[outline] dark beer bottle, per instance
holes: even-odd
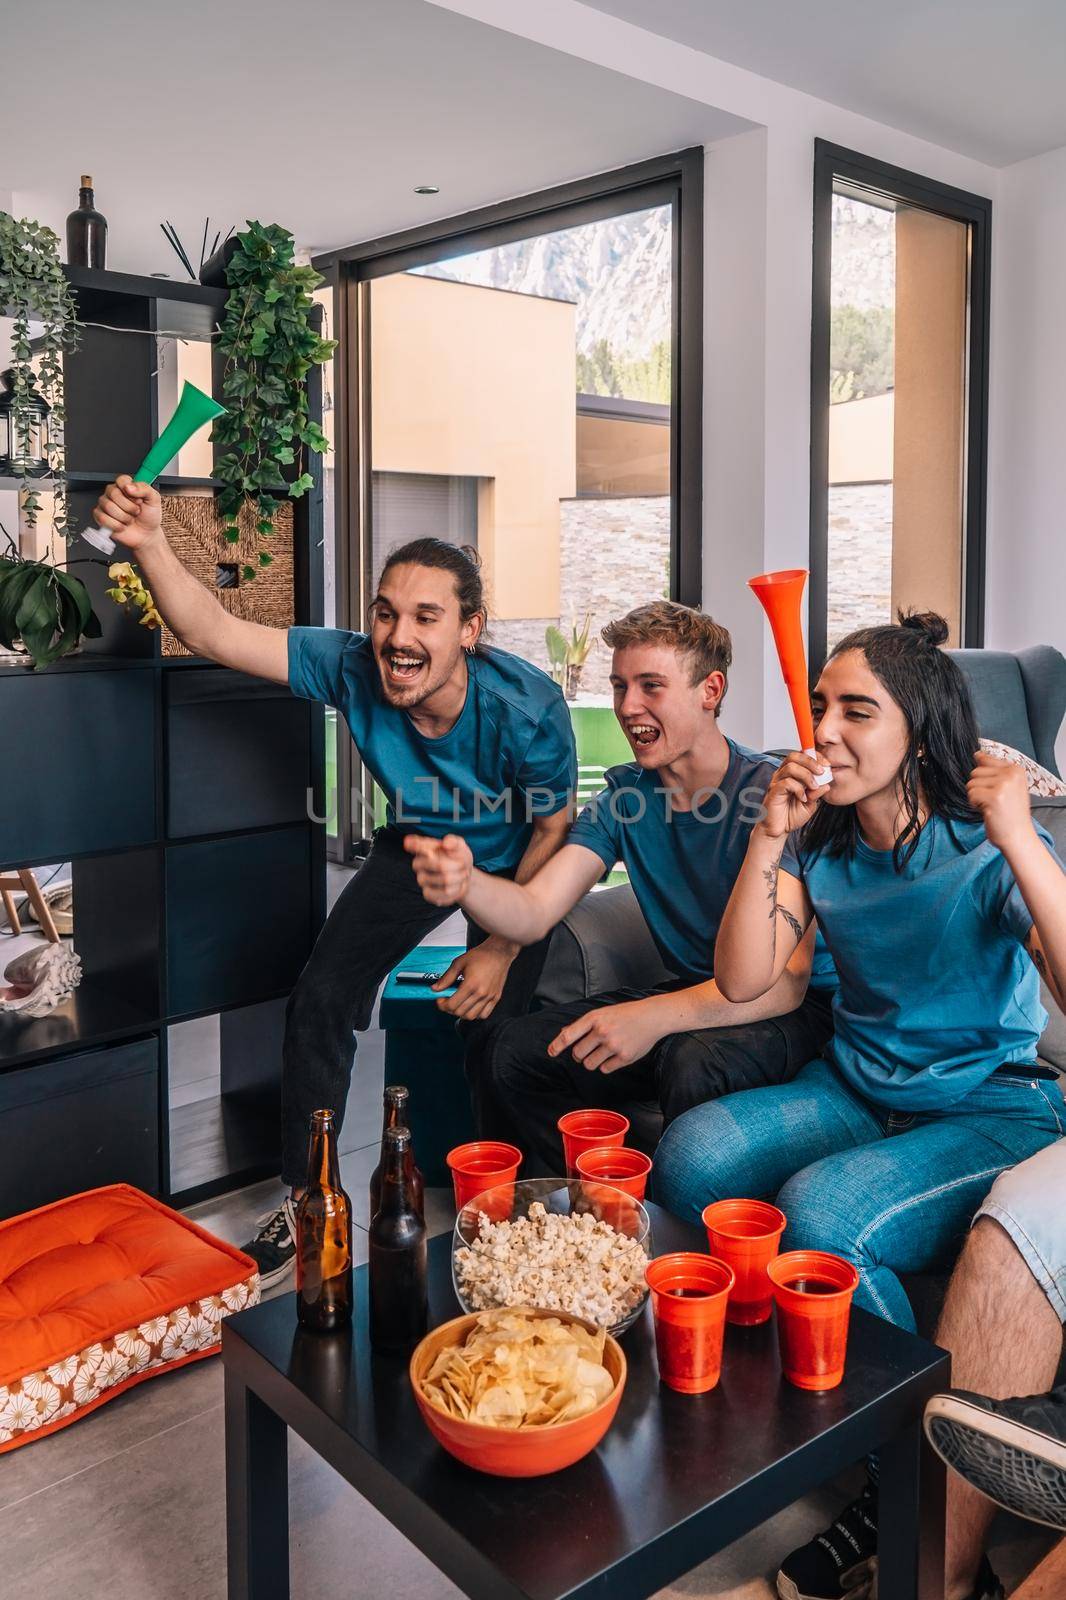
[[[423,1336],[427,1323],[427,1245],[425,1220],[414,1202],[413,1163],[410,1131],[403,1127],[389,1129],[384,1136],[385,1151],[379,1208],[369,1229],[369,1269],[370,1339],[375,1348],[385,1351],[405,1351]]]
[[[67,261],[69,265],[104,269],[106,258],[107,221],[95,207],[92,176],[82,175],[79,193],[79,206],[66,218]]]
[[[351,1201],[341,1187],[333,1110],[324,1109],[312,1112],[307,1184],[295,1207],[297,1310],[300,1325],[318,1332],[331,1331],[351,1323],[353,1304]]]
[[[384,1106],[381,1150],[379,1162],[371,1176],[369,1186],[370,1208],[369,1216],[371,1221],[379,1208],[382,1177],[385,1161],[385,1136],[391,1128],[406,1126],[408,1122],[409,1091],[405,1085],[392,1085],[384,1088]],[[414,1161],[412,1148],[412,1183],[414,1204],[419,1213],[424,1216],[424,1187],[423,1176]]]

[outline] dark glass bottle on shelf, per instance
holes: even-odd
[[[104,269],[106,260],[107,220],[95,207],[92,176],[82,174],[78,208],[67,216],[66,223],[67,260],[69,265]]]
[[[385,1137],[390,1129],[408,1125],[409,1090],[404,1085],[393,1085],[385,1087],[381,1151],[378,1164],[371,1176],[369,1186],[370,1209],[369,1214],[371,1221],[379,1208],[382,1177],[385,1161]],[[424,1216],[424,1186],[423,1175],[415,1164],[412,1147],[412,1193],[416,1209]]]
[[[379,1207],[369,1227],[369,1297],[371,1342],[377,1350],[398,1352],[411,1348],[427,1330],[427,1248],[425,1219],[415,1203],[411,1135],[406,1127],[388,1129],[384,1137],[384,1156]]]
[[[350,1324],[353,1307],[353,1260],[351,1202],[341,1186],[333,1110],[319,1110],[312,1113],[307,1184],[295,1207],[296,1247],[297,1315],[300,1325],[317,1332],[332,1331]]]

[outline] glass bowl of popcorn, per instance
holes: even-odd
[[[582,1318],[618,1335],[638,1320],[649,1294],[644,1272],[652,1251],[650,1218],[642,1202],[605,1182],[546,1178],[509,1182],[487,1190],[463,1206],[457,1215],[452,1246],[452,1275],[456,1295],[466,1313],[500,1308],[532,1307]]]

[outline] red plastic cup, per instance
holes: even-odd
[[[843,1378],[851,1301],[860,1277],[854,1265],[832,1254],[815,1251],[791,1251],[777,1256],[768,1266],[778,1313],[778,1329],[782,1366],[786,1379],[801,1389],[820,1391],[837,1387]]]
[[[770,1261],[777,1256],[786,1222],[784,1214],[775,1206],[759,1200],[728,1199],[709,1204],[702,1213],[711,1255],[726,1262],[734,1271],[736,1283],[729,1299],[726,1315],[727,1322],[740,1325],[755,1325],[768,1320],[772,1310],[773,1290],[767,1271]]]
[[[620,1189],[637,1200],[643,1200],[649,1175],[652,1168],[652,1159],[641,1151],[620,1146],[597,1146],[579,1153],[575,1162],[577,1174],[583,1178]]]
[[[558,1119],[557,1126],[562,1137],[566,1175],[569,1179],[577,1176],[576,1162],[579,1155],[590,1149],[606,1147],[621,1147],[630,1126],[629,1119],[619,1113],[606,1110],[574,1110]]]
[[[513,1185],[523,1158],[521,1150],[507,1143],[490,1141],[475,1141],[457,1147],[447,1154],[446,1161],[452,1173],[456,1211],[461,1211],[464,1206],[488,1189],[510,1184],[509,1194],[506,1188],[494,1198],[492,1210],[500,1214],[493,1221],[509,1215],[513,1204]]]
[[[698,1253],[682,1252],[654,1258],[648,1265],[645,1275],[651,1291],[660,1381],[682,1393],[695,1394],[713,1390],[720,1378],[727,1298],[734,1283],[734,1273],[726,1263]]]

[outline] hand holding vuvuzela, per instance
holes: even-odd
[[[116,480],[116,485],[136,484],[143,487],[151,484],[194,434],[201,428],[225,413],[226,409],[186,380],[176,408],[168,423],[132,477],[123,476]],[[97,514],[100,502],[94,514],[98,526],[82,530],[82,538],[109,557],[115,549],[110,520]],[[132,548],[137,548],[131,540],[122,540]]]
[[[805,569],[789,569],[762,574],[747,581],[761,603],[769,619],[782,673],[790,699],[802,749],[811,757],[817,757],[807,677],[807,664],[800,614],[803,589],[808,575]],[[819,787],[832,782],[832,775],[825,763],[818,760],[815,781]]]
[[[137,556],[151,543],[162,536],[162,502],[159,493],[148,484],[135,482],[127,475],[121,475],[101,493],[92,513],[94,520],[112,542],[120,544]]]

